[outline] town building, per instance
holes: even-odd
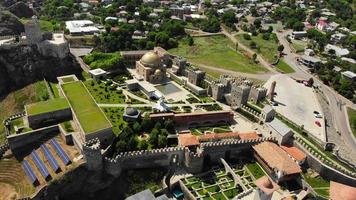
[[[95,80],[101,80],[106,78],[108,73],[108,72],[100,68],[96,68],[98,69],[89,70],[89,73],[90,77],[94,79]]]
[[[261,165],[264,169],[277,183],[297,178],[301,174],[301,169],[298,164],[293,161],[288,155],[285,151],[276,144],[271,142],[263,142],[254,146],[253,147],[254,151],[254,155],[256,159]]]
[[[66,27],[71,35],[89,35],[97,33],[101,32],[100,31],[94,24],[92,21],[88,20],[75,20],[71,21],[65,21]]]

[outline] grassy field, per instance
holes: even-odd
[[[54,97],[55,98],[56,98],[60,97],[58,88],[58,84],[57,83],[49,82],[49,85],[51,90]]]
[[[293,40],[291,46],[294,50],[295,51],[297,52],[295,53],[300,53],[304,52],[304,50],[306,46],[305,42],[298,40]]]
[[[307,173],[305,173],[304,172],[303,177],[308,184],[320,195],[324,197],[328,197],[329,195],[329,193],[330,181],[326,180],[319,176],[318,176],[314,178],[310,177],[311,176]]]
[[[255,178],[258,179],[264,176],[265,174],[264,172],[259,165],[255,162],[256,163],[251,163],[246,165],[246,166]]]
[[[356,137],[356,110],[350,109],[352,108],[347,108],[348,115],[349,119],[350,126],[352,130],[353,135]]]
[[[60,30],[61,28],[61,27],[60,23],[56,22],[53,22],[45,20],[39,20],[40,24],[41,31],[48,32],[52,32],[56,30]],[[23,23],[26,23],[32,20],[30,19],[21,19],[22,24]]]
[[[111,126],[109,122],[103,113],[92,98],[86,89],[83,83],[79,81],[73,82],[62,85],[64,91],[83,129],[85,133],[89,133],[97,131],[101,129],[107,128]]]
[[[234,51],[234,45],[228,39],[223,36],[211,36],[209,37],[200,37],[194,38],[194,45],[190,46],[181,41],[178,46],[180,47],[169,50],[170,53],[181,56],[186,58],[193,63],[211,66],[240,72],[251,73],[260,73],[268,71],[261,66],[255,63],[250,59],[241,54]],[[214,73],[212,76],[216,76]]]
[[[280,70],[284,73],[292,73],[296,71],[286,63],[285,64],[284,60],[281,59],[277,65],[275,67]]]
[[[27,113],[30,115],[35,115],[53,111],[65,109],[70,107],[66,99],[62,98],[56,98],[54,99],[53,99],[36,103],[28,105],[27,108]]]
[[[37,102],[42,100],[49,96],[49,95],[44,82],[43,81],[39,81],[39,82],[34,83],[23,88],[13,92],[1,98],[0,107],[0,120],[1,122],[8,117],[13,114],[20,112],[24,110],[24,105],[31,103]],[[0,125],[0,144],[5,141],[4,126]]]
[[[262,38],[262,34],[260,34],[256,36],[251,36],[251,40],[246,40],[243,36],[243,34],[240,34],[235,37],[241,42],[241,43],[248,47],[250,46],[250,42],[254,41],[257,45],[260,48],[258,49],[254,49],[255,52],[265,58],[269,63],[273,63],[275,61],[275,57],[278,53],[278,43],[274,40],[271,37],[269,40],[265,40]]]

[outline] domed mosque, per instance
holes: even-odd
[[[162,63],[161,58],[157,52],[155,51],[150,51],[143,55],[141,59],[138,61],[136,61],[136,70],[137,74],[141,76],[144,80],[149,82],[152,83],[159,83],[165,80],[166,78],[166,68],[164,64]]]

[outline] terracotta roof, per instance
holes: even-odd
[[[261,159],[262,158],[272,170],[273,169],[275,168],[284,173],[284,175],[296,174],[301,172],[301,169],[298,164],[297,164],[289,157],[285,151],[276,144],[271,142],[264,142],[257,145],[253,146],[254,149]]]
[[[354,187],[343,184],[337,182],[331,181],[330,184],[330,199],[333,200],[354,200],[356,196],[356,187]]]
[[[290,146],[286,146],[282,145],[281,148],[285,151],[293,158],[297,161],[301,161],[305,160],[306,156],[301,150],[296,147]]]
[[[203,141],[214,140],[230,138],[234,138],[239,136],[239,133],[235,132],[229,132],[225,133],[211,133],[200,136],[199,137],[199,141]]]
[[[187,134],[179,134],[178,139],[179,145],[182,146],[193,146],[198,145],[200,144],[197,136],[193,135],[189,133]]]
[[[271,180],[266,176],[263,176],[255,181],[256,186],[260,189],[267,195],[271,195],[272,193],[280,188],[276,183]]]
[[[248,132],[246,133],[240,133],[239,135],[240,139],[244,140],[247,139],[257,139],[261,137],[255,132]]]

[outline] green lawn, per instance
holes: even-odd
[[[281,59],[277,65],[275,67],[280,70],[284,73],[292,73],[296,71],[286,63],[285,63],[283,59]]]
[[[107,85],[103,82],[101,82],[99,83],[93,80],[89,80],[84,82],[85,86],[89,91],[94,98],[97,103],[124,103],[125,101],[125,97],[122,93],[122,91],[120,91],[116,90],[116,86],[113,86]]]
[[[240,34],[235,37],[241,42],[241,43],[248,47],[250,47],[250,43],[253,41],[256,43],[259,48],[260,49],[253,49],[256,53],[261,55],[264,58],[270,63],[272,63],[275,61],[275,57],[278,53],[278,44],[272,37],[272,33],[269,40],[265,40],[262,38],[262,34],[260,34],[256,36],[251,36],[251,40],[246,40],[243,36],[243,34]]]
[[[65,83],[71,82],[76,80],[72,77],[64,77],[60,79]]]
[[[34,115],[46,113],[64,109],[69,108],[69,105],[66,99],[62,98],[54,98],[56,99],[52,99],[45,101],[38,102],[33,104],[27,105],[27,111],[28,115]]]
[[[194,45],[190,46],[181,41],[178,46],[180,47],[169,50],[170,53],[181,56],[186,58],[193,63],[206,65],[221,68],[240,72],[251,73],[260,73],[268,71],[260,65],[256,64],[250,59],[246,57],[242,54],[238,53],[233,50],[235,48],[231,41],[223,36],[211,36],[209,37],[200,37],[194,38]],[[217,75],[212,74],[213,77]]]
[[[246,165],[246,166],[255,178],[258,179],[264,176],[265,174],[261,167],[257,164],[259,163],[254,162],[256,163],[251,163]]]
[[[58,88],[58,84],[56,83],[49,82],[49,85],[54,97],[55,98],[56,98],[60,97]]]
[[[347,108],[348,115],[349,119],[350,126],[352,130],[352,132],[356,138],[356,110],[350,109],[352,108]]]
[[[306,46],[305,42],[303,42],[299,40],[293,40],[291,44],[292,48],[298,53],[300,53],[304,52]]]
[[[107,119],[104,114],[96,104],[86,89],[83,83],[79,81],[73,82],[62,85],[63,90],[67,97],[85,133],[90,133],[106,128],[110,127],[111,125]]]

